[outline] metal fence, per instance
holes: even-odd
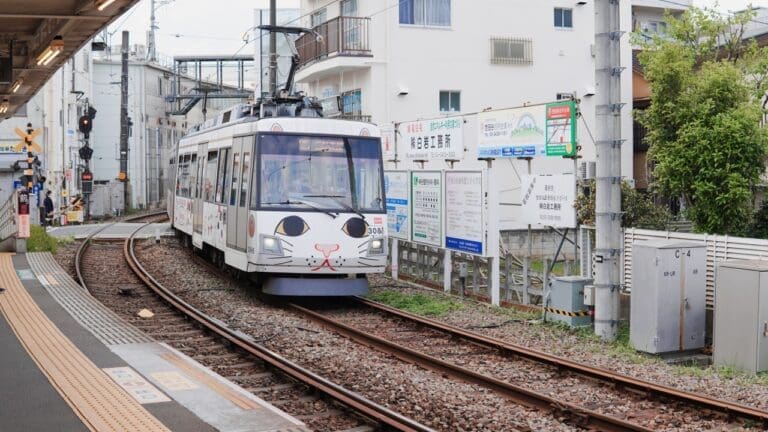
[[[593,228],[585,227],[569,234],[558,230],[538,230],[530,234],[526,231],[501,231],[501,239],[499,284],[501,304],[514,303],[536,305],[541,303],[549,279],[555,275],[591,275],[591,262],[589,258],[594,240]],[[491,273],[489,260],[482,257],[399,240],[398,246],[397,271],[399,277],[433,288],[490,302],[491,298],[489,278]],[[446,272],[450,279],[446,285]],[[446,257],[450,267],[446,268]],[[586,260],[587,268],[582,265]],[[531,245],[529,257],[527,252]]]
[[[3,241],[17,234],[18,230],[16,214],[17,214],[16,205],[17,207],[17,192],[14,191],[4,203],[0,207],[0,241]]]
[[[706,273],[706,294],[707,308],[712,309],[714,305],[714,287],[716,267],[716,263],[731,260],[768,259],[768,240],[705,234],[698,234],[663,231],[657,231],[628,228],[624,230],[623,283],[625,289],[632,290],[632,247],[634,242],[645,241],[657,239],[683,240],[706,243],[707,254]]]

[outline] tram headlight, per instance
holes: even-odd
[[[373,238],[369,244],[368,255],[381,255],[385,254],[385,246],[386,244],[384,238]]]
[[[279,239],[273,236],[265,235],[261,235],[261,252],[263,253],[277,255],[283,255],[282,247]]]

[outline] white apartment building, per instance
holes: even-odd
[[[307,86],[309,94],[322,100],[327,115],[369,120],[380,125],[460,114],[465,115],[491,108],[496,109],[548,102],[570,93],[579,99],[583,121],[578,122],[578,141],[581,146],[581,161],[594,161],[595,101],[595,14],[594,1],[557,0],[549,1],[513,0],[342,0],[338,2],[323,0],[301,0],[303,25],[313,28],[325,37],[318,43],[313,35],[297,41],[302,64],[296,79]],[[621,26],[624,32],[620,66],[625,68],[622,79],[622,176],[633,179],[632,60],[629,32],[647,27],[646,31],[663,31],[664,9],[682,10],[692,1],[635,0],[622,3]],[[518,173],[526,173],[526,162],[510,159],[499,181],[510,185],[506,196],[502,187],[502,202],[519,202]],[[486,165],[477,161],[473,143],[476,126],[470,119],[464,127],[465,158],[453,168],[474,169]],[[574,172],[573,161],[533,159],[533,173]],[[448,166],[441,160],[418,165],[426,169],[444,169]],[[398,169],[409,169],[417,165],[399,156]]]

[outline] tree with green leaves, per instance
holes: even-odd
[[[654,166],[652,188],[663,196],[681,199],[688,219],[692,221],[697,231],[712,233],[737,235],[745,233],[752,219],[754,191],[765,169],[764,162],[768,148],[768,135],[760,124],[764,112],[762,105],[768,85],[768,51],[751,42],[743,40],[745,28],[753,16],[751,10],[726,17],[711,10],[691,8],[678,18],[667,16],[668,33],[643,42],[644,48],[639,57],[651,89],[651,106],[636,116],[647,130],[648,156]]]

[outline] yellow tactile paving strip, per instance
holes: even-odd
[[[144,431],[170,431],[166,427],[116,384],[75,346],[47,317],[26,291],[16,273],[12,263],[11,254],[4,253],[0,255],[0,285],[7,290],[0,295],[0,310],[22,344],[44,374],[89,429],[93,431],[127,432]]]

